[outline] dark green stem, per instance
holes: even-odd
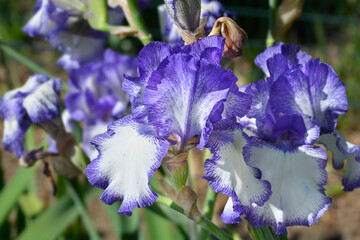
[[[275,42],[274,34],[275,30],[276,18],[277,4],[277,0],[269,0],[269,27],[267,36],[266,41],[266,47],[272,46]]]
[[[209,187],[208,188],[205,203],[204,212],[204,216],[209,219],[211,220],[213,214],[215,202],[217,194]],[[200,240],[204,240],[208,239],[208,234],[210,233],[203,228],[202,228],[199,235],[198,239]]]

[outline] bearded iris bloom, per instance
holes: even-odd
[[[226,131],[214,133],[214,137],[210,137],[209,145],[214,157],[205,163],[206,175],[210,185],[215,190],[231,196],[222,215],[224,222],[232,223],[241,221],[240,216],[245,214],[248,221],[255,227],[266,225],[274,227],[276,234],[285,234],[287,226],[300,225],[310,226],[317,221],[330,205],[331,199],[324,194],[324,186],[327,181],[327,174],[325,170],[327,159],[326,152],[314,143],[320,142],[333,152],[338,151],[334,155],[334,163],[337,169],[341,168],[346,157],[352,169],[346,168],[343,182],[346,190],[352,190],[359,183],[358,147],[348,143],[338,135],[335,129],[337,117],[347,111],[347,101],[344,85],[330,66],[311,59],[311,56],[299,50],[298,46],[279,43],[266,50],[255,59],[255,63],[263,70],[267,78],[242,87],[242,92],[252,95],[252,105],[245,117],[239,119],[239,126],[230,128]],[[249,206],[249,200],[260,197],[254,193],[264,192],[260,189],[267,183],[271,185],[271,194],[269,199],[264,198],[265,194],[261,195],[263,200],[259,204],[255,202]],[[245,172],[245,167],[251,170]],[[261,183],[259,179],[266,182]]]
[[[106,130],[106,126],[115,120],[121,118],[128,107],[129,103],[129,95],[122,90],[122,84],[124,80],[123,74],[136,74],[137,61],[136,57],[118,54],[110,49],[106,49],[100,56],[87,63],[82,65],[77,69],[73,69],[69,71],[69,80],[70,90],[65,96],[65,105],[69,112],[71,119],[85,123],[83,133],[84,150],[90,158],[96,156],[96,150],[90,144],[90,140],[96,135]]]
[[[61,120],[59,119],[60,113],[59,97],[61,88],[61,80],[57,78],[51,79],[43,74],[35,74],[27,80],[27,82],[22,87],[6,92],[0,101],[0,111],[1,115],[4,120],[4,128],[3,145],[6,150],[16,153],[19,158],[24,154],[24,135],[31,124],[36,124],[40,126],[44,129],[55,139],[63,127]]]
[[[186,149],[191,138],[198,138],[197,145],[198,149],[204,149],[214,125],[214,121],[220,121],[222,112],[218,109],[225,109],[225,102],[231,90],[236,89],[236,78],[232,72],[222,69],[220,63],[225,39],[216,36],[203,39],[193,44],[180,48],[157,42],[150,43],[139,53],[138,66],[139,77],[126,77],[124,84],[124,90],[129,93],[132,101],[133,113],[109,125],[107,132],[95,137],[92,142],[100,153],[87,168],[86,175],[92,185],[105,189],[101,199],[109,205],[116,201],[123,201],[118,212],[130,215],[134,207],[143,207],[151,205],[157,197],[148,184],[155,171],[160,165],[171,144],[175,146],[180,153]],[[228,113],[223,116],[236,122],[236,115],[244,116],[250,99],[246,94],[240,93],[232,96],[245,103],[243,108],[237,108],[239,112]]]
[[[84,18],[84,13],[75,7],[78,3],[73,5],[68,3],[62,3],[61,1],[45,0],[37,0],[33,16],[22,30],[32,37],[39,36],[50,42],[53,47],[56,47],[65,54],[59,59],[58,63],[67,70],[80,67],[81,64],[91,60],[103,51],[103,46],[106,38],[106,34],[92,29],[89,24]]]

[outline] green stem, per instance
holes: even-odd
[[[126,15],[127,19],[130,24],[130,25],[134,24],[136,26],[132,26],[133,27],[137,26],[136,27],[136,28],[141,34],[141,35],[140,39],[144,46],[151,42],[152,41],[152,37],[147,30],[144,20],[141,14],[138,6],[135,0],[127,0],[128,6],[130,10],[132,17],[132,18]]]
[[[269,0],[269,27],[267,36],[266,41],[266,47],[272,46],[275,42],[274,34],[276,21],[277,2],[277,1],[278,0]]]
[[[211,220],[213,214],[215,202],[217,194],[212,189],[208,187],[205,203],[204,212],[204,216],[209,219]],[[204,240],[208,239],[208,234],[210,233],[203,228],[202,228],[198,237],[199,240]]]
[[[17,61],[28,67],[31,70],[37,73],[42,73],[47,75],[52,78],[55,76],[49,72],[35,63],[31,60],[19,53],[10,47],[0,43],[0,49],[5,53],[13,58]]]
[[[84,205],[84,202],[82,201],[75,188],[69,180],[66,181],[67,188],[69,191],[71,197],[77,208],[85,226],[89,234],[91,240],[100,240],[100,238],[96,230],[93,225]]]
[[[219,239],[223,240],[228,240],[232,239],[229,235],[220,229],[208,219],[206,218],[207,217],[201,216],[199,220],[195,222],[200,225],[208,231],[212,233],[213,235]],[[184,214],[184,209],[178,205],[170,199],[164,196],[159,195],[158,199],[155,201],[158,203],[166,206],[180,213]]]

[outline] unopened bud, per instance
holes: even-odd
[[[206,22],[205,18],[200,24],[201,6],[201,0],[164,0],[165,4],[170,16],[174,21],[176,25],[179,29],[179,31],[183,39],[186,44],[191,44],[199,39],[204,37],[203,32]]]
[[[214,24],[212,30],[208,36],[219,35],[225,38],[226,38],[223,56],[229,58],[234,58],[239,57],[242,53],[242,49],[245,45],[247,41],[248,37],[247,33],[240,27],[237,25],[235,21],[230,18],[226,17],[220,17]]]
[[[188,175],[188,165],[187,160],[188,152],[184,152],[176,156],[171,156],[165,157],[165,164],[167,172],[170,178],[175,186],[177,190],[179,189],[186,184],[187,179]]]
[[[37,161],[43,157],[43,148],[39,148],[31,151],[27,151],[20,157],[19,161],[19,165],[22,167],[27,168],[33,166]]]

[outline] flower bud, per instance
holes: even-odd
[[[207,20],[200,22],[201,8],[201,0],[164,0],[165,4],[170,16],[174,21],[176,25],[179,29],[181,35],[186,44],[190,44],[203,37],[203,30]]]
[[[165,164],[167,172],[170,178],[175,186],[177,190],[184,186],[187,180],[188,174],[188,165],[187,160],[188,152],[184,152],[176,156],[169,156],[165,157]]]
[[[230,18],[226,17],[221,17],[215,22],[211,32],[208,36],[219,35],[225,38],[226,38],[223,56],[229,58],[234,58],[239,57],[242,53],[242,49],[246,43],[248,38],[247,34],[242,28],[237,25],[235,21]]]

